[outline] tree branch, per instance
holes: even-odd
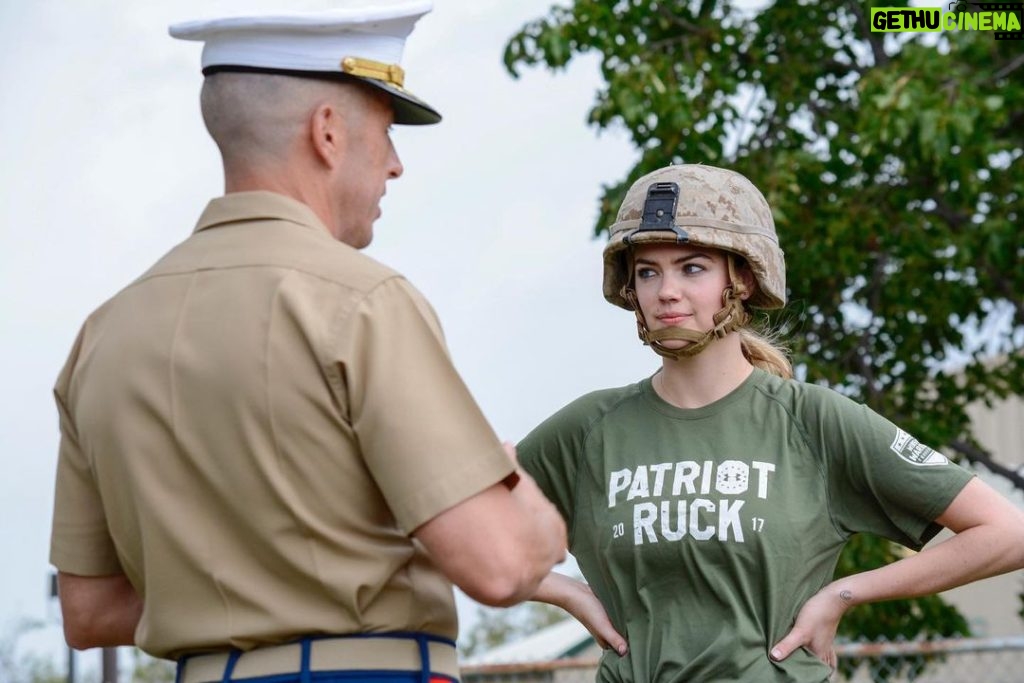
[[[695,34],[708,34],[707,29],[702,29],[697,25],[687,20],[672,12],[663,5],[659,4],[657,7],[659,14],[671,22]]]
[[[1021,299],[1014,283],[1003,275],[1001,271],[987,263],[984,268],[984,272],[988,275],[996,289],[1013,308],[1015,324],[1018,325],[1024,324],[1024,300]]]
[[[682,33],[671,37],[656,41],[649,42],[645,47],[647,52],[657,52],[662,49],[677,44],[684,46],[684,49],[688,49],[687,43],[688,35]],[[694,27],[692,33],[697,34],[707,33],[706,31],[702,31]]]
[[[881,393],[881,388],[878,384],[874,365],[868,361],[868,355],[875,337],[870,331],[870,324],[861,334],[856,345],[853,350],[855,356],[854,361],[865,381],[866,391],[866,402],[870,405],[876,405],[875,401]],[[885,269],[890,260],[885,253],[878,253],[878,259],[872,272],[871,280],[865,289],[868,293],[868,307],[873,317],[880,307],[880,296],[885,277]]]
[[[932,213],[945,221],[954,232],[959,232],[970,220],[969,216],[952,208],[945,200],[942,196],[937,193],[930,198],[936,203],[936,208]],[[936,183],[939,179],[933,179]]]
[[[1013,114],[1007,124],[996,131],[1000,137],[1009,135],[1011,133],[1017,132],[1020,130],[1020,126],[1024,120],[1024,111],[1018,111],[1017,113]]]
[[[712,12],[718,3],[717,0],[702,0],[698,15],[698,19],[704,19],[710,16]]]
[[[1024,477],[1016,471],[996,462],[989,453],[963,440],[954,440],[949,443],[950,447],[962,455],[972,463],[981,465],[992,472],[1007,479],[1019,490],[1024,491]]]
[[[856,0],[852,0],[846,4],[855,16],[863,39],[867,41],[871,47],[874,60],[874,66],[879,67],[886,65],[890,59],[884,48],[884,41],[885,33],[872,33],[869,21],[863,10],[862,3]]]
[[[993,81],[1001,79],[1007,76],[1014,71],[1024,65],[1024,54],[1021,54],[1011,61],[1005,66],[995,73],[990,80]]]
[[[847,66],[835,60],[832,60],[833,62],[842,66],[842,67],[855,72],[862,76],[864,75],[866,68],[860,65],[857,57],[848,44],[844,43],[841,48],[841,52],[846,55],[850,62]]]

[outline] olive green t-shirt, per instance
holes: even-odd
[[[690,681],[823,682],[830,669],[807,651],[800,649],[780,664],[769,659],[768,649],[787,634],[802,604],[831,580],[840,550],[853,533],[869,531],[917,550],[940,529],[932,520],[942,513],[972,475],[869,409],[829,389],[778,378],[756,369],[742,385],[725,397],[703,408],[684,411],[660,399],[648,378],[635,385],[591,393],[566,406],[530,433],[518,447],[520,462],[561,511],[570,529],[570,551],[631,650],[625,658],[608,651],[602,659],[597,680],[660,683]]]

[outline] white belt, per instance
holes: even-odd
[[[423,662],[419,642],[412,637],[381,635],[315,639],[310,640],[309,671],[388,671],[421,672]],[[284,645],[258,648],[241,653],[236,659],[231,675],[231,680],[300,672],[302,665],[302,643],[291,643]],[[231,658],[231,653],[219,652],[210,654],[189,656],[183,661],[180,683],[220,683]],[[459,674],[457,651],[450,643],[431,640],[426,642],[430,672],[448,676],[458,681]]]

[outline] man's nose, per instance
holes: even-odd
[[[388,175],[389,179],[394,179],[400,177],[404,171],[404,168],[396,151],[392,143],[390,151],[390,157],[388,167]]]

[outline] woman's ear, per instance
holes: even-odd
[[[739,265],[737,274],[744,286],[744,290],[740,295],[741,300],[747,300],[754,294],[758,285],[749,263],[744,260]]]

